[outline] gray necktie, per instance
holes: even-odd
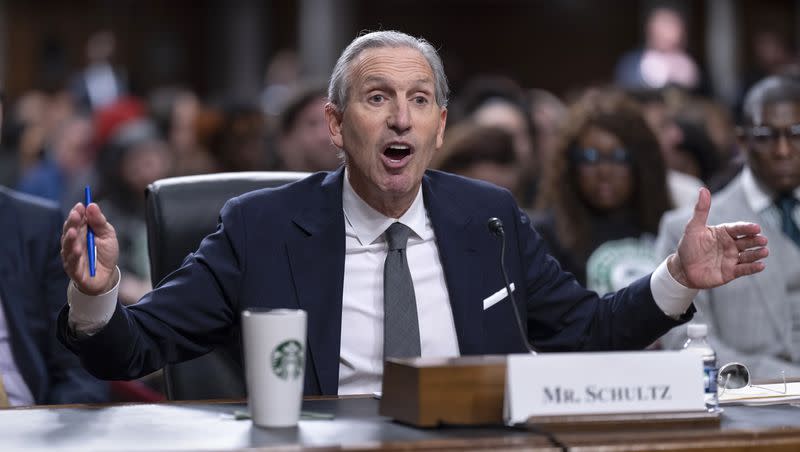
[[[419,327],[414,290],[406,254],[406,246],[411,230],[400,222],[395,222],[385,231],[385,238],[388,245],[388,250],[384,268],[384,358],[394,357],[399,358],[420,356],[421,352],[419,333]]]

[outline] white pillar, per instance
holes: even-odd
[[[739,63],[737,50],[739,46],[739,31],[737,23],[737,9],[735,0],[708,0],[706,15],[706,34],[705,38],[707,63],[707,69],[713,92],[717,98],[732,107],[735,103],[740,89]]]
[[[212,35],[210,45],[215,56],[209,68],[211,72],[218,71],[222,72],[219,76],[211,78],[217,80],[218,85],[213,90],[226,96],[241,100],[256,99],[262,88],[265,61],[266,35],[264,29],[268,12],[268,3],[257,0],[230,0],[211,11],[212,15],[219,14],[223,17],[210,17],[211,26],[217,28]]]
[[[299,5],[298,30],[299,54],[302,76],[318,79],[324,79],[328,78],[337,58],[343,49],[355,36],[351,25],[352,5],[350,0],[301,0]]]

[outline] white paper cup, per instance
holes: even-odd
[[[278,309],[273,310],[252,308],[242,312],[242,329],[249,409],[253,423],[258,426],[267,427],[289,427],[297,425],[301,408],[304,382],[306,347],[307,314],[304,310]]]

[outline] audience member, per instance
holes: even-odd
[[[457,122],[461,120],[470,120],[479,125],[501,127],[512,135],[517,161],[524,179],[523,188],[519,193],[518,202],[526,207],[532,204],[536,194],[539,162],[534,148],[528,102],[524,90],[512,79],[501,76],[477,76],[468,81],[455,107],[456,113],[453,119]]]
[[[174,169],[173,174],[177,176],[212,173],[216,171],[216,162],[206,148],[202,146],[199,137],[199,124],[202,107],[199,100],[195,94],[187,89],[168,87],[164,87],[153,92],[149,99],[149,113],[158,126],[161,136],[165,137],[173,155],[174,161]]]
[[[600,293],[615,291],[654,270],[658,263],[652,248],[660,218],[671,206],[665,175],[665,169],[656,138],[645,121],[638,106],[630,99],[614,91],[591,91],[570,106],[570,113],[560,147],[544,173],[544,181],[538,206],[542,211],[533,217],[534,224],[563,268],[575,274],[579,282]]]
[[[745,93],[756,83],[767,76],[776,75],[791,75],[796,76],[800,75],[800,60],[791,39],[786,34],[773,29],[759,29],[754,32],[748,45],[752,58],[750,59],[751,63],[743,72],[743,89],[738,103],[740,107]]]
[[[282,110],[279,117],[279,135],[277,145],[277,150],[281,163],[280,168],[289,171],[306,171],[311,172],[332,170],[336,168],[342,163],[338,152],[331,142],[324,116],[324,107],[327,102],[327,96],[324,84],[304,86],[295,91]]]
[[[245,104],[235,104],[224,109],[209,139],[211,153],[216,159],[218,171],[257,171],[266,170],[270,165],[268,160],[266,119],[263,112],[257,107]]]
[[[698,311],[696,320],[709,326],[709,341],[716,350],[719,363],[736,361],[748,365],[754,378],[764,379],[779,378],[782,371],[788,376],[800,375],[800,261],[800,135],[800,81],[782,76],[773,76],[758,82],[745,97],[743,132],[741,146],[745,151],[747,164],[742,172],[725,188],[717,194],[709,215],[709,220],[723,222],[741,219],[761,222],[763,234],[770,240],[770,263],[764,272],[751,278],[742,279],[725,286],[701,291],[695,301]],[[661,256],[674,252],[679,243],[679,236],[692,212],[689,208],[666,214],[661,225],[656,249]],[[665,336],[663,344],[678,349],[686,336],[682,327]]]
[[[714,193],[727,185],[738,173],[742,169],[744,162],[744,157],[738,146],[736,128],[733,121],[732,116],[726,107],[719,103],[707,98],[694,97],[690,99],[681,106],[676,113],[677,122],[687,122],[701,128],[712,142],[717,155],[718,167],[704,180],[708,188]]]
[[[94,112],[111,104],[127,92],[127,84],[120,70],[114,67],[112,62],[116,46],[116,38],[111,30],[100,30],[89,37],[86,47],[87,66],[72,80],[70,89],[80,108],[87,112]]]
[[[445,136],[443,146],[434,156],[430,166],[432,168],[472,178],[486,181],[507,189],[519,200],[523,185],[523,175],[517,160],[517,153],[514,146],[513,136],[506,130],[500,127],[476,125],[470,121],[463,121],[449,129]]]
[[[659,89],[673,84],[688,89],[698,88],[700,81],[700,72],[694,60],[686,51],[686,27],[684,19],[678,11],[665,7],[657,7],[649,14],[646,23],[644,49],[636,50],[623,55],[616,68],[615,81],[621,87],[628,89]]]
[[[69,124],[77,116],[72,99],[67,92],[61,91],[50,93],[38,91],[31,91],[24,94],[17,102],[12,111],[9,123],[9,142],[16,154],[15,158],[17,165],[12,171],[15,178],[15,187],[33,169],[42,164],[48,157],[46,148],[52,145],[53,138],[61,134],[65,124]],[[58,199],[55,195],[51,195],[51,199]]]
[[[90,148],[93,134],[92,122],[88,118],[76,116],[68,119],[57,127],[46,141],[45,154],[41,160],[22,175],[17,187],[19,191],[54,201],[63,207],[68,209],[82,192],[82,187],[92,180],[92,172],[93,154]]]
[[[681,140],[675,147],[671,155],[670,167],[682,173],[687,174],[700,180],[707,186],[720,167],[719,158],[720,153],[716,148],[702,125],[680,119],[676,122],[681,131]]]
[[[655,134],[665,163],[667,167],[667,182],[673,203],[678,207],[693,205],[697,193],[703,182],[695,176],[680,171],[676,158],[678,145],[683,141],[682,132],[667,104],[663,91],[644,90],[631,92],[632,96],[640,103],[645,120]]]

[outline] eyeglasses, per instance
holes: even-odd
[[[720,389],[719,396],[722,396],[726,390],[738,389],[751,387],[760,389],[778,394],[788,394],[785,372],[781,370],[782,382],[782,390],[751,384],[751,376],[749,370],[744,364],[736,362],[731,362],[721,367],[718,373],[717,382]]]
[[[570,157],[574,164],[589,165],[596,165],[602,162],[606,162],[619,165],[630,165],[632,162],[632,156],[625,148],[615,148],[609,153],[602,153],[595,148],[573,148],[570,153]]]
[[[787,127],[778,128],[769,126],[753,126],[745,129],[750,141],[755,151],[764,152],[774,149],[782,136],[786,138],[788,144],[796,151],[800,151],[800,124],[795,124]]]

